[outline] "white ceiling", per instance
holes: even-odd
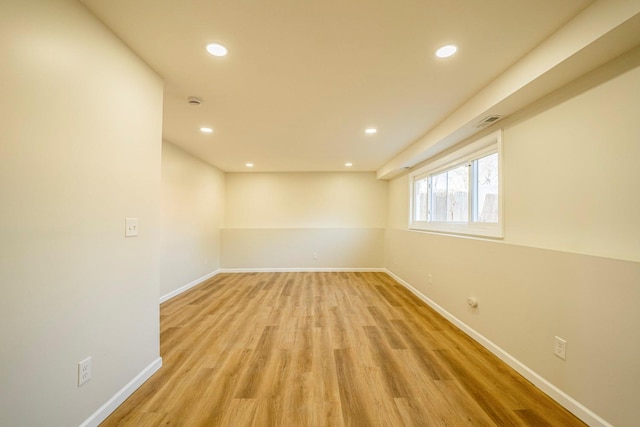
[[[275,0],[83,0],[81,1],[165,80],[163,138],[226,172],[246,171],[245,162],[255,163],[254,171],[375,171],[434,127],[592,2],[586,0]],[[433,54],[436,48],[449,42],[459,45],[458,55],[448,59],[436,59]],[[204,49],[209,42],[220,42],[230,49],[228,57],[211,57]],[[203,104],[197,107],[187,105],[187,96],[201,97]],[[214,127],[213,134],[201,134],[200,126]],[[366,127],[377,127],[377,135],[365,135]],[[345,168],[344,162],[353,162],[353,168]]]

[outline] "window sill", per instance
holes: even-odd
[[[499,240],[504,238],[504,231],[500,226],[488,227],[476,226],[460,225],[450,224],[452,225],[422,226],[417,226],[412,224],[407,228],[411,231],[425,232],[442,235],[461,236],[495,240]]]

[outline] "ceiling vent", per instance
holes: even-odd
[[[189,106],[190,105],[193,106],[197,106],[201,105],[202,101],[198,98],[193,96],[189,96],[187,101]]]
[[[492,124],[501,119],[503,117],[500,115],[492,115],[486,117],[475,125],[476,128],[483,128]]]

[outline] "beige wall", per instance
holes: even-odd
[[[225,228],[288,228],[333,227],[382,228],[386,226],[387,216],[387,186],[385,182],[376,180],[375,173],[324,173],[293,173],[228,173],[226,182],[227,194],[226,205]]]
[[[220,233],[224,212],[224,173],[187,153],[174,145],[165,141],[162,145],[162,189],[160,271],[160,297],[168,295],[189,284],[220,269]]]
[[[637,421],[637,397],[640,393],[640,336],[637,331],[640,320],[640,311],[635,308],[640,302],[640,206],[637,185],[640,180],[640,169],[635,164],[640,157],[640,96],[640,61],[636,52],[603,68],[504,122],[505,237],[503,241],[491,241],[407,231],[408,181],[406,175],[390,183],[389,225],[385,244],[387,268],[446,310],[599,416],[616,425],[634,425]],[[553,355],[553,339],[557,335],[567,340],[567,361],[562,361]],[[477,312],[470,311],[464,299],[473,295],[481,301]]]
[[[141,371],[159,359],[158,266],[162,81],[76,1],[21,0],[0,2],[0,130],[0,282],[2,290],[0,301],[0,426],[78,426]],[[77,388],[77,363],[89,355],[93,360],[93,379]],[[126,216],[139,218],[140,237],[124,239],[124,224]]]
[[[506,242],[635,261],[640,261],[640,192],[637,187],[640,182],[640,119],[640,67],[637,67],[568,100],[506,128],[504,133],[505,151]],[[640,50],[630,58],[640,64]]]
[[[228,269],[381,269],[384,263],[384,238],[385,230],[381,228],[276,228],[272,229],[222,229],[223,267]]]
[[[381,268],[383,260],[383,234],[387,219],[387,183],[376,180],[374,173],[228,173],[226,179],[225,227],[222,233],[222,267],[238,269],[255,268]]]

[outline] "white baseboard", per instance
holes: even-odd
[[[612,427],[612,425],[551,383],[484,336],[473,329],[412,286],[389,270],[385,268],[385,272],[436,311],[461,330],[511,367],[532,383],[539,389],[591,427]]]
[[[162,358],[158,357],[112,397],[80,425],[80,427],[96,427],[101,423],[116,409],[134,392],[157,371],[159,370],[162,365]]]
[[[386,268],[316,268],[310,267],[312,268],[248,268],[226,269],[220,269],[220,273],[245,273],[268,272],[386,272]]]
[[[218,269],[189,283],[189,284],[183,286],[175,290],[160,297],[160,304],[186,291],[195,286],[212,277],[213,277],[222,271]]]

